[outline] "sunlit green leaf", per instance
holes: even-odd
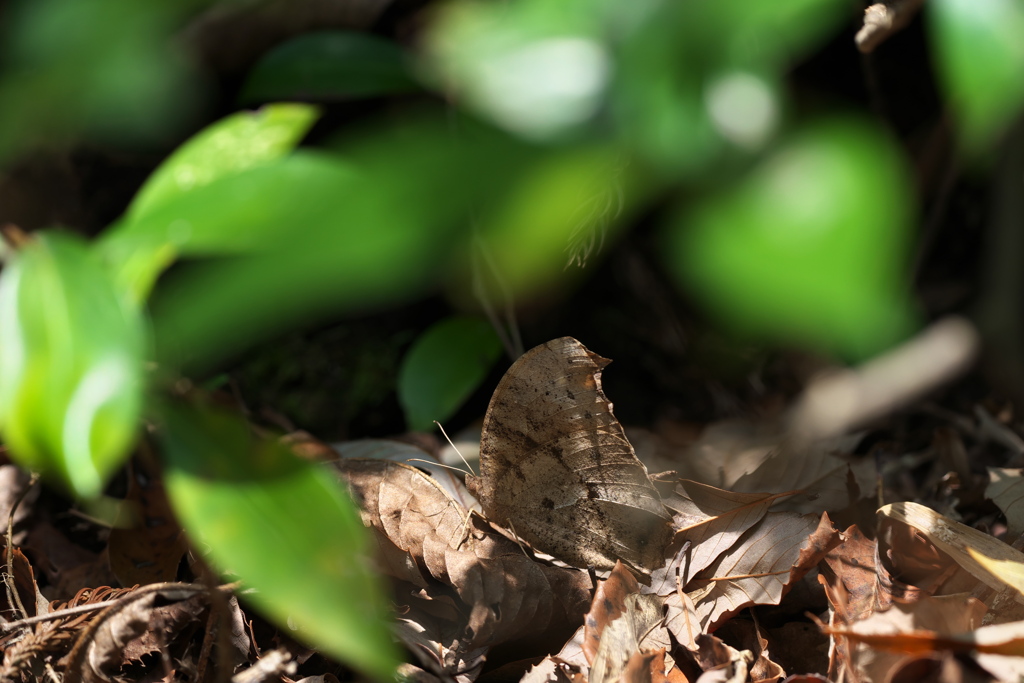
[[[107,232],[96,248],[116,271],[119,286],[140,303],[145,300],[160,273],[182,255],[209,250],[233,250],[253,242],[253,231],[235,228],[224,230],[220,196],[230,196],[240,186],[243,193],[258,185],[260,180],[216,184],[238,174],[272,163],[291,151],[318,117],[317,108],[298,104],[267,105],[257,112],[242,112],[216,122],[179,147],[150,177],[138,193],[119,225]],[[271,174],[272,190],[250,194],[250,211],[268,211],[277,205],[274,191],[290,187],[287,181],[278,184],[279,175],[289,176],[287,170]],[[188,193],[199,193],[188,205],[201,208],[198,219],[182,210],[172,201]],[[300,183],[311,174],[320,178],[328,172],[318,168],[308,171],[301,160],[294,163],[300,169],[291,172]],[[160,209],[170,203],[168,211]]]
[[[942,83],[959,119],[964,139],[969,146],[977,147],[992,141],[1024,106],[1024,6],[1019,0],[936,0],[926,6],[933,35],[932,47],[936,54]]]
[[[332,155],[318,158],[296,153],[273,164],[224,179],[181,198],[146,217],[173,229],[186,223],[190,228],[182,242],[183,253],[234,255],[229,259],[209,259],[180,269],[159,286],[152,306],[159,354],[162,361],[202,368],[273,334],[331,313],[366,310],[424,294],[441,279],[446,264],[463,253],[471,210],[481,210],[503,193],[535,152],[491,131],[475,131],[467,126],[454,137],[447,122],[431,121],[408,125],[400,131],[367,131],[346,145],[345,164]]]
[[[330,31],[303,35],[286,42],[265,55],[250,72],[241,96],[242,101],[249,103],[296,99],[325,101],[377,96],[411,91],[419,88],[410,72],[406,55],[396,44],[372,35],[346,31]]]
[[[209,126],[186,142],[159,166],[136,195],[127,212],[128,220],[135,220],[172,198],[207,185],[214,181],[279,159],[294,148],[320,115],[315,107],[302,104],[272,104],[253,112],[241,112],[225,118]]]
[[[669,264],[684,283],[727,323],[748,333],[790,343],[804,344],[854,357],[869,355],[897,341],[911,329],[912,321],[903,278],[908,240],[910,186],[894,144],[869,127],[849,122],[835,122],[811,127],[769,159],[741,184],[699,204],[670,230]]]
[[[166,469],[165,482],[175,513],[198,550],[216,568],[239,578],[256,591],[244,597],[284,628],[288,622],[298,627],[297,636],[315,643],[320,649],[379,679],[392,679],[398,659],[386,625],[382,590],[368,563],[369,539],[354,506],[335,477],[321,465],[301,460],[277,442],[256,441],[242,421],[224,414],[182,405],[164,404],[160,432]]]
[[[435,420],[442,421],[450,417],[479,385],[485,377],[500,353],[501,345],[491,325],[483,319],[469,316],[455,316],[437,323],[419,337],[404,358],[399,372],[398,393],[410,430],[430,430]]]
[[[111,472],[122,463],[138,428],[142,389],[142,362],[145,345],[144,323],[138,310],[126,303],[107,272],[101,268],[81,241],[66,234],[37,234],[7,265],[0,276],[0,418],[4,439],[14,458],[27,467],[66,485],[73,494],[89,497],[98,494]]]

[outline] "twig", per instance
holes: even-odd
[[[0,633],[5,633],[16,630],[20,628],[48,621],[58,620],[68,617],[100,610],[111,605],[116,603],[119,599],[113,599],[95,603],[75,606],[56,611],[46,614],[33,616],[2,624],[0,624]]]
[[[178,600],[183,600],[198,594],[209,591],[209,587],[200,585],[176,582],[165,582],[147,585],[112,601],[82,630],[71,651],[65,658],[65,682],[76,683],[82,679],[85,659],[89,644],[94,640],[99,629],[111,618],[122,612],[130,605],[155,593],[167,592],[179,594]],[[240,586],[240,581],[216,587],[218,591],[230,591]]]
[[[939,321],[899,347],[869,361],[859,368],[835,371],[812,381],[790,413],[788,420],[790,446],[802,446],[815,441],[840,435],[870,420],[883,416],[957,376],[967,368],[976,355],[980,342],[978,334],[970,323],[960,318],[950,317]]]
[[[283,674],[294,674],[297,669],[296,664],[291,661],[292,655],[284,649],[275,649],[268,652],[249,668],[240,672],[231,678],[231,683],[259,683],[270,680],[275,677],[279,677]]]
[[[7,578],[5,582],[9,601],[16,605],[23,618],[28,618],[28,613],[24,606],[16,585],[13,566],[13,525],[16,512],[19,506],[38,479],[38,475],[33,473],[28,483],[11,507],[9,515],[6,536],[6,558]]]
[[[855,42],[859,50],[863,53],[870,53],[879,45],[908,24],[922,4],[924,0],[885,0],[884,2],[872,4],[865,10],[864,23],[862,27],[855,37]]]

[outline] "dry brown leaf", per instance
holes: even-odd
[[[895,603],[890,609],[873,613],[866,618],[843,628],[825,628],[825,632],[849,642],[848,647],[843,649],[847,658],[839,663],[864,683],[884,682],[905,655],[917,655],[943,649],[952,649],[966,652],[972,649],[971,634],[980,624],[986,609],[983,603],[963,594],[937,597],[927,597],[908,604]]]
[[[697,652],[696,638],[702,633],[700,622],[692,599],[683,590],[682,574],[689,548],[684,546],[666,566],[651,573],[651,586],[642,590],[651,592],[662,597],[666,608],[665,624],[678,643],[691,652]]]
[[[590,669],[589,683],[612,683],[619,680],[634,655],[654,650],[664,652],[665,647],[670,645],[668,634],[663,625],[661,600],[656,595],[633,593],[625,597],[625,609],[622,615],[610,623],[602,630],[600,644]],[[664,668],[659,672],[664,676]],[[649,665],[645,670],[649,672]]]
[[[41,594],[36,582],[33,568],[29,561],[19,548],[15,547],[11,558],[13,573],[13,586],[7,574],[7,555],[8,551],[6,547],[0,549],[0,566],[2,570],[3,582],[0,586],[0,615],[6,622],[48,613],[48,602]],[[17,592],[17,597],[26,613],[21,613],[16,600],[13,604],[10,598],[14,597],[12,586]]]
[[[889,675],[888,683],[996,683],[996,679],[970,658],[949,652],[942,652],[914,657],[907,657],[894,666]]]
[[[694,602],[702,631],[711,630],[724,619],[750,605],[777,605],[793,583],[803,577],[840,539],[827,516],[801,515],[788,512],[769,512],[764,519],[741,537],[739,541],[686,588]]]
[[[1024,470],[1020,469],[1000,468],[988,467],[989,483],[985,490],[985,496],[994,502],[1006,517],[1008,529],[1008,537],[1012,539],[1020,536],[1024,531]]]
[[[751,664],[749,674],[751,680],[766,683],[774,683],[785,677],[785,672],[779,664],[773,661],[768,650],[768,641],[755,621],[744,619],[731,619],[715,632],[715,636],[730,644],[734,648],[741,651],[745,650],[751,652],[754,658]]]
[[[1024,601],[1024,597],[1000,578],[985,568],[969,551],[983,555],[989,559],[1020,563],[1024,562],[1023,553],[987,534],[945,517],[925,506],[910,502],[887,505],[878,510],[878,514],[914,528],[931,543],[979,581],[983,582],[995,591],[997,596],[1006,595],[1019,602]]]
[[[565,643],[555,657],[559,662],[567,664],[573,667],[585,676],[589,673],[589,661],[583,650],[583,645],[585,638],[586,625],[581,625],[574,633],[572,637]]]
[[[534,666],[520,679],[520,683],[571,683],[571,679],[564,669],[564,665],[558,662],[552,657],[549,656]]]
[[[24,470],[12,464],[1,464],[0,469],[0,517],[6,530],[6,523],[10,516],[12,507],[17,503],[19,508],[15,511],[14,522],[15,532],[13,540],[15,545],[21,544],[25,533],[18,531],[19,526],[29,517],[33,509],[33,504],[39,496],[41,490],[41,486],[33,486],[32,490],[25,491],[31,479],[30,475]]]
[[[342,458],[353,459],[388,460],[410,465],[426,472],[455,500],[465,508],[479,511],[479,504],[459,477],[455,476],[452,470],[438,462],[436,458],[417,446],[398,441],[382,439],[361,439],[334,444],[333,448]]]
[[[419,660],[424,667],[443,680],[454,680],[460,683],[470,683],[476,679],[482,669],[488,647],[474,647],[462,637],[464,630],[461,624],[452,624],[435,619],[412,608],[406,608],[403,617],[397,619],[395,632],[399,639]]]
[[[336,464],[352,488],[360,507],[364,523],[378,532],[377,540],[388,563],[385,569],[395,577],[415,584],[429,598],[432,589],[427,576],[453,588],[465,607],[468,634],[459,635],[475,647],[494,644],[543,629],[553,618],[576,620],[583,614],[589,601],[590,579],[581,571],[542,566],[526,555],[519,545],[498,533],[453,500],[432,478],[415,468],[390,461],[343,460]]]
[[[617,562],[607,579],[598,582],[590,608],[584,619],[582,650],[588,664],[592,666],[600,645],[602,632],[611,623],[622,616],[626,609],[626,596],[640,592],[640,586],[636,579],[621,562]]]
[[[156,461],[141,455],[133,459],[128,472],[128,489],[124,503],[134,512],[132,524],[127,524],[126,513],[119,514],[109,538],[107,552],[111,569],[122,586],[172,581],[177,577],[178,567],[187,549],[185,541],[166,496]]]
[[[184,584],[156,584],[126,595],[113,605],[108,607],[91,619],[89,625],[80,633],[73,649],[61,662],[65,667],[65,681],[69,683],[110,681],[110,674],[116,673],[123,663],[125,645],[146,631],[158,599],[163,602],[187,601],[206,589]]]
[[[698,573],[707,567],[720,555],[733,546],[742,535],[762,518],[771,506],[786,494],[738,493],[687,480],[677,480],[670,493],[663,495],[664,504],[673,512],[673,528],[676,533],[676,543],[689,541],[690,549],[683,566],[685,570],[684,585]]]
[[[638,581],[621,562],[617,562],[607,580],[600,581],[594,595],[590,610],[586,616],[580,647],[590,667],[588,677],[590,683],[607,683],[625,676],[636,675],[647,678],[652,676],[652,662],[660,661],[662,667],[655,676],[665,678],[665,658],[635,657],[665,650],[671,646],[668,631],[663,627],[662,600],[657,596],[649,593],[641,595]],[[669,658],[668,667],[675,663]]]
[[[885,609],[891,602],[889,593],[879,590],[875,561],[877,542],[867,539],[857,526],[853,525],[840,534],[842,542],[825,555],[821,576],[832,590],[826,591],[832,608],[841,615],[843,624],[855,621],[878,609]]]
[[[848,460],[837,455],[851,451],[859,440],[859,436],[836,439],[799,450],[787,449],[773,451],[756,470],[743,475],[731,486],[734,491],[749,492],[767,491],[778,493],[794,489],[801,491],[778,502],[773,508],[777,511],[790,511],[807,514],[842,510],[854,504],[861,498],[871,495],[876,484],[876,472],[873,460],[866,458]]]
[[[698,647],[697,660],[704,672],[697,680],[697,683],[744,683],[748,680],[750,667],[754,660],[753,654],[748,651],[738,651],[715,636],[703,635],[698,638]]]
[[[619,679],[625,683],[666,683],[670,680],[666,673],[666,653],[663,649],[653,652],[644,653],[638,651],[634,653],[626,664]],[[679,669],[671,669],[676,673]]]
[[[495,390],[485,417],[481,446],[480,477],[467,477],[467,486],[479,500],[488,519],[507,528],[537,548],[575,566],[611,569],[617,559],[640,571],[661,567],[670,537],[668,515],[644,467],[636,457],[601,387],[601,371],[610,361],[591,352],[573,338],[563,337],[531,349],[512,365]]]
[[[709,425],[674,468],[682,477],[732,491],[780,493],[800,489],[802,493],[779,502],[775,510],[814,513],[843,509],[874,489],[875,475],[873,462],[865,459],[848,462],[837,455],[851,452],[861,437],[853,435],[818,442],[803,448],[781,448],[783,438],[778,431],[746,421],[732,420]]]

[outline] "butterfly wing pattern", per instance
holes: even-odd
[[[513,364],[496,388],[484,419],[479,477],[466,477],[469,488],[477,496],[487,518],[510,529],[533,546],[577,567],[611,568],[618,558],[640,572],[660,567],[671,535],[668,525],[670,518],[642,463],[636,457],[601,387],[601,370],[611,361],[593,353],[572,337],[563,337],[533,348]]]

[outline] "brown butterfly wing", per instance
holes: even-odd
[[[574,338],[563,337],[534,348],[514,363],[496,388],[485,418],[481,446],[481,477],[466,479],[489,519],[509,527],[535,547],[575,565],[610,569],[618,558],[635,567],[651,569],[660,566],[669,535],[669,517],[642,464],[637,459],[601,388],[600,372],[610,361],[590,352]]]

